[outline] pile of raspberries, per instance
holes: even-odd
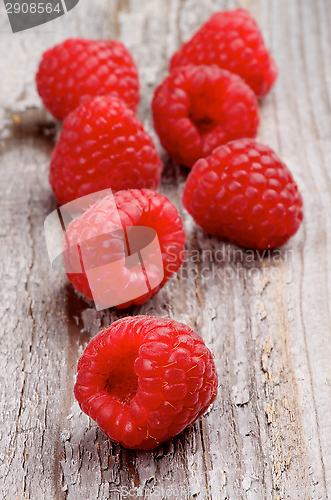
[[[115,307],[123,308],[144,303],[166,283],[182,264],[186,239],[181,218],[175,206],[163,195],[157,193],[161,178],[162,163],[152,140],[135,114],[139,101],[138,71],[130,53],[119,40],[68,39],[44,53],[36,77],[37,89],[46,108],[59,120],[63,120],[63,128],[51,158],[49,178],[56,199],[62,205],[67,205],[94,193],[109,189],[113,194],[100,198],[71,222],[66,233],[67,250],[64,260],[68,278],[77,290],[106,307],[114,293],[114,282],[122,291],[136,290],[132,297],[125,292]],[[267,95],[277,78],[278,70],[255,22],[247,10],[239,9],[215,13],[171,58],[168,77],[156,88],[151,106],[155,130],[163,147],[176,162],[190,169],[182,196],[183,206],[206,233],[250,249],[267,250],[283,245],[298,229],[303,218],[302,198],[290,171],[270,148],[255,141],[259,124],[258,99]],[[79,361],[75,395],[82,410],[95,420],[108,438],[128,448],[151,449],[180,432],[203,414],[216,397],[218,382],[213,356],[200,337],[187,326],[174,320],[136,315],[119,320],[93,338]],[[161,278],[154,249],[147,257],[149,285],[142,295],[142,274],[139,260],[128,265],[130,235],[138,227],[151,228],[157,234],[160,258],[163,265]],[[96,268],[115,261],[117,265],[98,274]],[[96,276],[92,284],[89,276]]]

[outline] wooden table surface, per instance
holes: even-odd
[[[1,254],[0,347],[0,497],[6,499],[65,500],[136,498],[149,499],[327,499],[331,492],[331,360],[330,356],[331,190],[331,0],[81,0],[77,7],[63,17],[41,27],[12,35],[2,1],[0,7],[0,152],[0,250]],[[81,411],[73,396],[76,362],[90,338],[102,327],[117,319],[115,311],[96,311],[76,294],[66,278],[51,269],[46,250],[43,229],[44,218],[57,206],[48,183],[49,160],[60,126],[45,112],[35,90],[34,77],[41,54],[47,48],[71,36],[119,38],[130,48],[139,68],[142,95],[139,116],[152,136],[150,105],[153,90],[166,74],[169,57],[213,11],[240,6],[248,8],[257,20],[279,67],[280,77],[272,92],[260,104],[259,140],[273,148],[291,169],[305,200],[305,219],[299,231],[284,248],[253,259],[251,254],[204,234],[184,211],[179,200],[188,171],[175,165],[159,147],[165,165],[161,191],[169,197],[181,211],[187,232],[187,256],[183,270],[148,303],[127,313],[172,317],[191,325],[213,351],[221,384],[215,404],[208,413],[179,436],[151,452],[129,451],[112,444]]]

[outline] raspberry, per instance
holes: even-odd
[[[226,239],[235,244],[253,249],[264,250],[283,245],[298,229],[303,218],[302,198],[290,172],[286,166],[270,148],[251,139],[243,139],[231,142],[214,150],[211,156],[196,163],[189,174],[183,193],[183,204],[194,219],[207,233]]]
[[[130,53],[120,41],[114,40],[69,39],[44,52],[36,76],[37,90],[45,106],[58,120],[63,120],[68,113],[73,110],[84,100],[96,95],[110,94],[120,98],[135,112],[139,99],[139,84],[137,68]]]
[[[269,91],[277,77],[278,71],[275,63],[271,55],[266,48],[260,31],[255,21],[246,9],[240,8],[235,10],[215,13],[179,51],[173,55],[170,65],[171,69],[178,66],[184,66],[188,64],[215,64],[220,67],[240,75],[259,97],[265,96]]]
[[[162,145],[170,155],[179,163],[190,167],[200,158],[211,154],[214,148],[231,140],[242,137],[255,137],[259,121],[257,103],[255,95],[240,77],[215,66],[196,66],[192,65],[174,69],[155,91],[152,106],[155,130],[159,136]]]
[[[112,441],[121,443],[126,448],[148,450],[178,434],[186,427],[202,415],[216,398],[218,379],[213,359],[211,353],[200,336],[195,333],[186,325],[170,319],[142,316],[119,319],[109,327],[101,331],[90,341],[78,363],[77,376],[74,393],[82,411],[95,420],[101,429]]]
[[[59,140],[52,154],[49,179],[55,195],[60,204],[64,204],[82,196],[108,188],[115,191],[130,188],[148,188],[155,189],[159,186],[162,164],[151,138],[144,130],[142,124],[121,100],[108,96],[97,96],[82,104],[66,117]]]
[[[64,261],[68,278],[77,290],[100,305],[99,309],[114,306],[125,308],[133,305],[140,305],[156,294],[159,290],[181,266],[184,256],[185,233],[183,229],[182,221],[175,206],[163,195],[147,189],[137,190],[118,191],[113,198],[110,194],[94,204],[82,215],[71,222],[66,233],[66,239],[69,249],[64,252]],[[153,239],[155,230],[158,241]],[[148,230],[141,228],[150,228],[154,231]],[[77,251],[77,244],[79,249],[79,258]]]

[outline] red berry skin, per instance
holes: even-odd
[[[66,234],[69,250],[64,252],[64,263],[68,278],[77,290],[104,308],[113,306],[119,309],[142,304],[154,296],[180,267],[184,259],[186,237],[181,218],[175,206],[163,195],[147,189],[118,191],[114,196],[106,196],[70,223]],[[127,255],[127,242],[128,234],[134,227],[143,227],[155,229],[160,248],[160,261],[156,260],[152,249],[150,254],[146,253],[142,256],[151,288],[143,294],[145,279],[141,272],[140,264],[128,266]],[[148,242],[143,233],[143,237],[136,236],[134,246],[129,239],[130,250],[132,255],[143,249]],[[106,265],[116,261],[116,268],[105,271],[101,268],[93,283],[88,281],[88,270]],[[128,286],[138,292],[133,299],[126,300]],[[79,243],[80,272],[76,272],[78,255],[76,250]]]
[[[75,396],[82,411],[95,420],[103,432],[114,442],[118,442],[126,448],[135,449],[150,450],[179,433],[203,414],[216,397],[218,385],[218,379],[212,355],[200,336],[195,333],[186,325],[170,319],[145,316],[136,316],[118,320],[106,329],[102,330],[90,341],[78,363],[77,378],[74,389]]]
[[[155,189],[159,186],[162,167],[162,163],[151,138],[144,130],[142,124],[121,100],[108,96],[97,96],[82,104],[65,118],[60,137],[51,157],[49,180],[55,195],[60,204],[64,204],[86,195],[105,189],[110,188],[114,191],[132,188],[142,189],[146,188]]]
[[[122,99],[135,112],[139,101],[139,88],[138,71],[130,53],[119,40],[92,40],[79,38],[81,39],[69,39],[48,50],[43,54],[36,77],[37,90],[45,106],[53,115],[57,119],[61,121],[82,102],[94,96],[110,94]]]
[[[199,160],[191,170],[184,188],[182,201],[184,206],[196,222],[208,233],[227,240],[235,244],[252,249],[265,250],[283,245],[296,233],[303,218],[303,203],[301,195],[289,169],[270,148],[251,139],[244,139],[231,142],[214,150],[211,156]]]
[[[180,50],[173,55],[170,65],[171,69],[180,66],[185,66],[189,64],[213,64],[237,74],[249,85],[258,97],[263,97],[269,92],[278,75],[278,69],[271,55],[266,48],[262,35],[255,21],[246,9],[241,8],[234,10],[215,13]]]
[[[152,107],[154,126],[163,147],[178,163],[190,167],[200,158],[207,156],[218,146],[235,139],[243,137],[256,137],[259,121],[257,101],[254,93],[241,78],[234,74],[214,66],[197,66],[191,65],[174,69],[166,78],[155,91]]]

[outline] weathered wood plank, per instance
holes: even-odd
[[[99,499],[126,497],[124,487],[131,488],[131,498],[170,498],[193,499],[326,499],[330,493],[331,458],[330,347],[330,312],[329,263],[331,196],[328,163],[330,156],[330,10],[324,0],[267,0],[216,1],[180,0],[120,0],[87,2],[82,0],[73,11],[50,24],[25,33],[10,34],[1,3],[0,16],[2,93],[0,97],[1,196],[0,235],[2,300],[0,304],[1,345],[0,490],[4,498]],[[280,68],[280,79],[270,95],[260,104],[261,124],[258,138],[275,149],[293,171],[305,200],[305,222],[297,235],[280,252],[274,251],[261,260],[231,245],[206,236],[182,209],[180,199],[187,172],[170,161],[162,151],[165,167],[161,189],[182,212],[188,237],[186,262],[181,271],[153,300],[129,312],[174,317],[191,325],[212,348],[221,382],[219,397],[208,414],[176,438],[152,452],[132,452],[111,444],[80,410],[72,395],[76,363],[91,336],[118,317],[114,311],[96,312],[76,294],[64,277],[56,274],[49,266],[43,235],[43,220],[56,206],[47,181],[48,162],[58,127],[43,110],[34,87],[34,74],[42,51],[69,36],[120,37],[132,52],[139,66],[142,96],[139,115],[157,142],[151,123],[150,104],[155,86],[166,75],[169,56],[214,11],[239,5],[249,8],[257,19]]]

